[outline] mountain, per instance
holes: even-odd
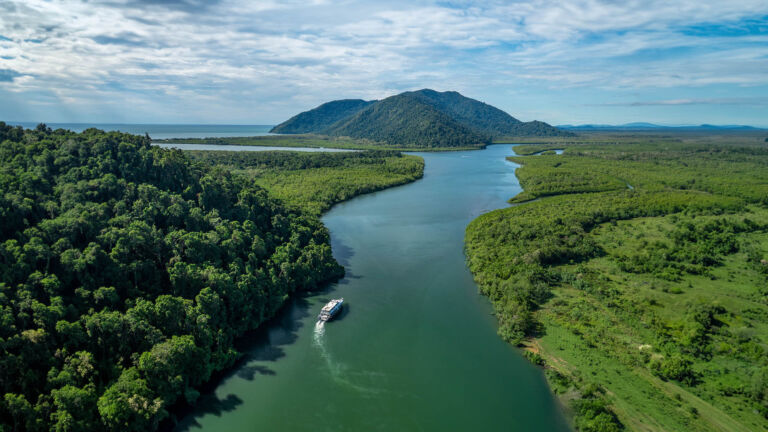
[[[762,130],[762,128],[757,128],[752,126],[744,125],[719,125],[701,124],[703,125],[689,127],[693,129],[712,130]]]
[[[310,133],[326,129],[334,123],[344,118],[352,115],[376,101],[366,101],[359,99],[345,99],[325,103],[309,111],[303,112],[272,128],[269,133],[295,134]]]
[[[666,126],[643,122],[634,122],[620,125],[593,124],[577,125],[557,125],[558,128],[567,130],[586,131],[603,131],[620,130],[625,131],[636,130],[648,130],[646,131],[659,130],[690,131],[706,131],[710,130],[733,131],[739,131],[762,130],[752,126],[742,125],[709,125],[711,124],[692,125]]]
[[[572,135],[539,121],[523,122],[513,117],[507,113],[491,105],[466,97],[455,91],[438,92],[430,89],[425,89],[415,92],[410,92],[438,109],[447,113],[461,124],[492,137],[507,136],[551,136]]]
[[[402,95],[412,95],[448,114],[454,119],[466,126],[488,135],[500,135],[505,134],[519,126],[522,122],[499,109],[479,101],[466,97],[455,91],[438,92],[428,89],[406,93]]]
[[[418,147],[458,147],[473,146],[489,142],[491,137],[476,131],[458,122],[448,114],[438,109],[414,94],[404,93],[378,101],[350,117],[344,119],[320,132],[329,135],[368,139],[395,145]]]
[[[455,147],[478,146],[489,143],[493,138],[503,136],[571,136],[571,132],[563,131],[539,121],[523,122],[492,106],[452,91],[444,92],[425,89],[417,91],[406,92],[377,101],[345,100],[329,102],[309,111],[304,112],[273,128],[272,133],[311,133],[367,139],[392,145],[415,147]]]

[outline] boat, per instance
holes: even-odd
[[[334,299],[330,301],[322,308],[320,313],[318,316],[318,320],[326,322],[330,320],[341,311],[344,299],[342,298],[338,299]]]

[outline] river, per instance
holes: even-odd
[[[480,294],[464,261],[463,242],[465,226],[481,213],[506,206],[506,200],[520,191],[514,168],[504,157],[512,153],[509,145],[495,145],[477,152],[417,153],[426,160],[425,178],[411,184],[361,196],[335,206],[322,219],[330,230],[335,257],[347,268],[346,277],[323,292],[291,300],[279,315],[242,345],[246,358],[202,397],[196,409],[181,418],[177,430],[242,431],[549,431],[569,430],[540,370],[525,360],[518,350],[499,339],[489,301]],[[327,300],[340,297],[345,298],[345,307],[339,318],[322,326],[316,324],[316,314]]]

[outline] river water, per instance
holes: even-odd
[[[479,293],[465,262],[463,243],[465,226],[481,213],[506,206],[506,200],[520,191],[514,168],[504,157],[512,153],[510,145],[494,145],[480,151],[437,153],[417,153],[426,160],[425,178],[411,184],[361,196],[336,206],[322,218],[330,230],[335,257],[346,267],[347,276],[324,292],[292,300],[276,318],[239,347],[247,354],[238,366],[202,396],[197,408],[181,418],[177,430],[238,431],[555,431],[569,430],[540,370],[528,363],[516,349],[499,339],[490,305]],[[345,308],[336,320],[318,326],[315,315],[327,300],[340,297],[345,299]]]
[[[172,143],[153,143],[153,145],[166,149],[170,148],[183,150],[204,151],[290,151],[313,152],[350,152],[359,150],[318,147],[288,147],[266,146],[234,145],[206,144]]]

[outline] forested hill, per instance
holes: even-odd
[[[330,102],[314,109],[300,114],[273,128],[272,133],[314,133],[333,136],[346,136],[370,140],[394,146],[413,147],[455,147],[482,146],[495,137],[508,136],[573,136],[571,132],[561,130],[539,121],[523,122],[492,106],[464,96],[456,92],[439,92],[428,89],[402,93],[379,101],[345,100]]]
[[[354,114],[375,102],[376,101],[366,101],[359,99],[344,99],[325,103],[309,111],[303,112],[276,126],[270,130],[271,133],[292,134],[312,133],[326,129],[336,122]]]
[[[469,128],[492,137],[507,136],[572,136],[572,133],[561,130],[539,121],[522,122],[503,111],[491,105],[466,97],[455,91],[438,92],[430,89],[424,89],[419,91],[403,93],[412,95],[424,101],[434,107],[446,113],[458,122]]]
[[[290,293],[311,288],[340,276],[343,270],[332,257],[327,231],[317,219],[288,211],[253,182],[224,169],[190,161],[180,152],[150,146],[149,138],[90,129],[80,134],[41,126],[31,131],[0,124],[0,327],[0,430],[153,430],[167,414],[166,408],[178,400],[194,401],[199,394],[194,388],[236,360],[233,339],[272,316]]]
[[[491,140],[490,135],[483,134],[458,122],[447,113],[438,109],[410,92],[387,98],[369,106],[351,117],[341,120],[322,132],[328,135],[367,139],[378,142],[407,147],[462,147],[483,145]]]

